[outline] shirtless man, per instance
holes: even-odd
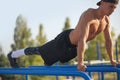
[[[86,67],[86,66],[84,63],[84,58],[85,46],[86,42],[90,41],[91,40],[97,36],[100,32],[104,32],[106,48],[108,54],[112,65],[115,67],[117,64],[117,62],[113,60],[113,54],[112,41],[110,31],[110,21],[109,17],[115,9],[117,7],[118,1],[119,0],[102,0],[96,4],[100,7],[96,9],[94,9],[90,8],[82,14],[78,23],[75,29],[71,29],[64,31],[61,33],[54,39],[42,46],[38,47],[30,47],[23,49],[19,49],[21,50],[14,51],[8,54],[8,58],[10,62],[10,65],[14,68],[15,68],[19,67],[17,61],[16,63],[16,59],[24,55],[32,55],[34,54],[41,55],[42,59],[43,58],[45,65],[47,65],[49,66],[53,64],[58,61],[59,61],[63,63],[68,61],[72,59],[77,56],[78,61],[78,65],[77,67],[79,71],[85,71]]]

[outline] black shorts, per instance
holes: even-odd
[[[43,59],[46,65],[48,65],[48,66],[53,64],[58,61],[62,62],[63,63],[67,62],[75,57],[76,57],[77,53],[77,51],[76,46],[71,44],[69,37],[69,33],[74,29],[70,29],[65,31],[64,31],[61,33],[53,40],[40,47],[39,49],[41,56]]]

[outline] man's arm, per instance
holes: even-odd
[[[83,71],[85,71],[86,67],[84,64],[84,55],[86,42],[89,34],[89,24],[90,18],[88,17],[88,13],[84,13],[81,17],[79,22],[77,26],[78,28],[79,26],[79,38],[77,46],[77,52],[78,66],[78,70]]]
[[[113,52],[113,45],[111,37],[110,28],[108,27],[110,27],[109,23],[104,31],[105,42],[105,46],[110,59],[112,65],[115,67],[117,63],[114,61]]]

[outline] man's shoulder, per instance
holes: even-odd
[[[93,15],[95,9],[91,8],[89,8],[85,11],[84,12],[83,14],[87,16],[89,15]]]
[[[89,8],[84,12],[89,13],[93,13],[95,9],[93,8]]]
[[[94,9],[92,8],[90,8],[85,11],[84,12],[81,16],[81,18],[83,18],[88,21],[92,21],[90,20],[94,18]]]

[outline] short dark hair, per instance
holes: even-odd
[[[101,5],[101,1],[106,2],[117,4],[118,4],[119,0],[102,0],[98,2],[97,5],[100,6]]]

